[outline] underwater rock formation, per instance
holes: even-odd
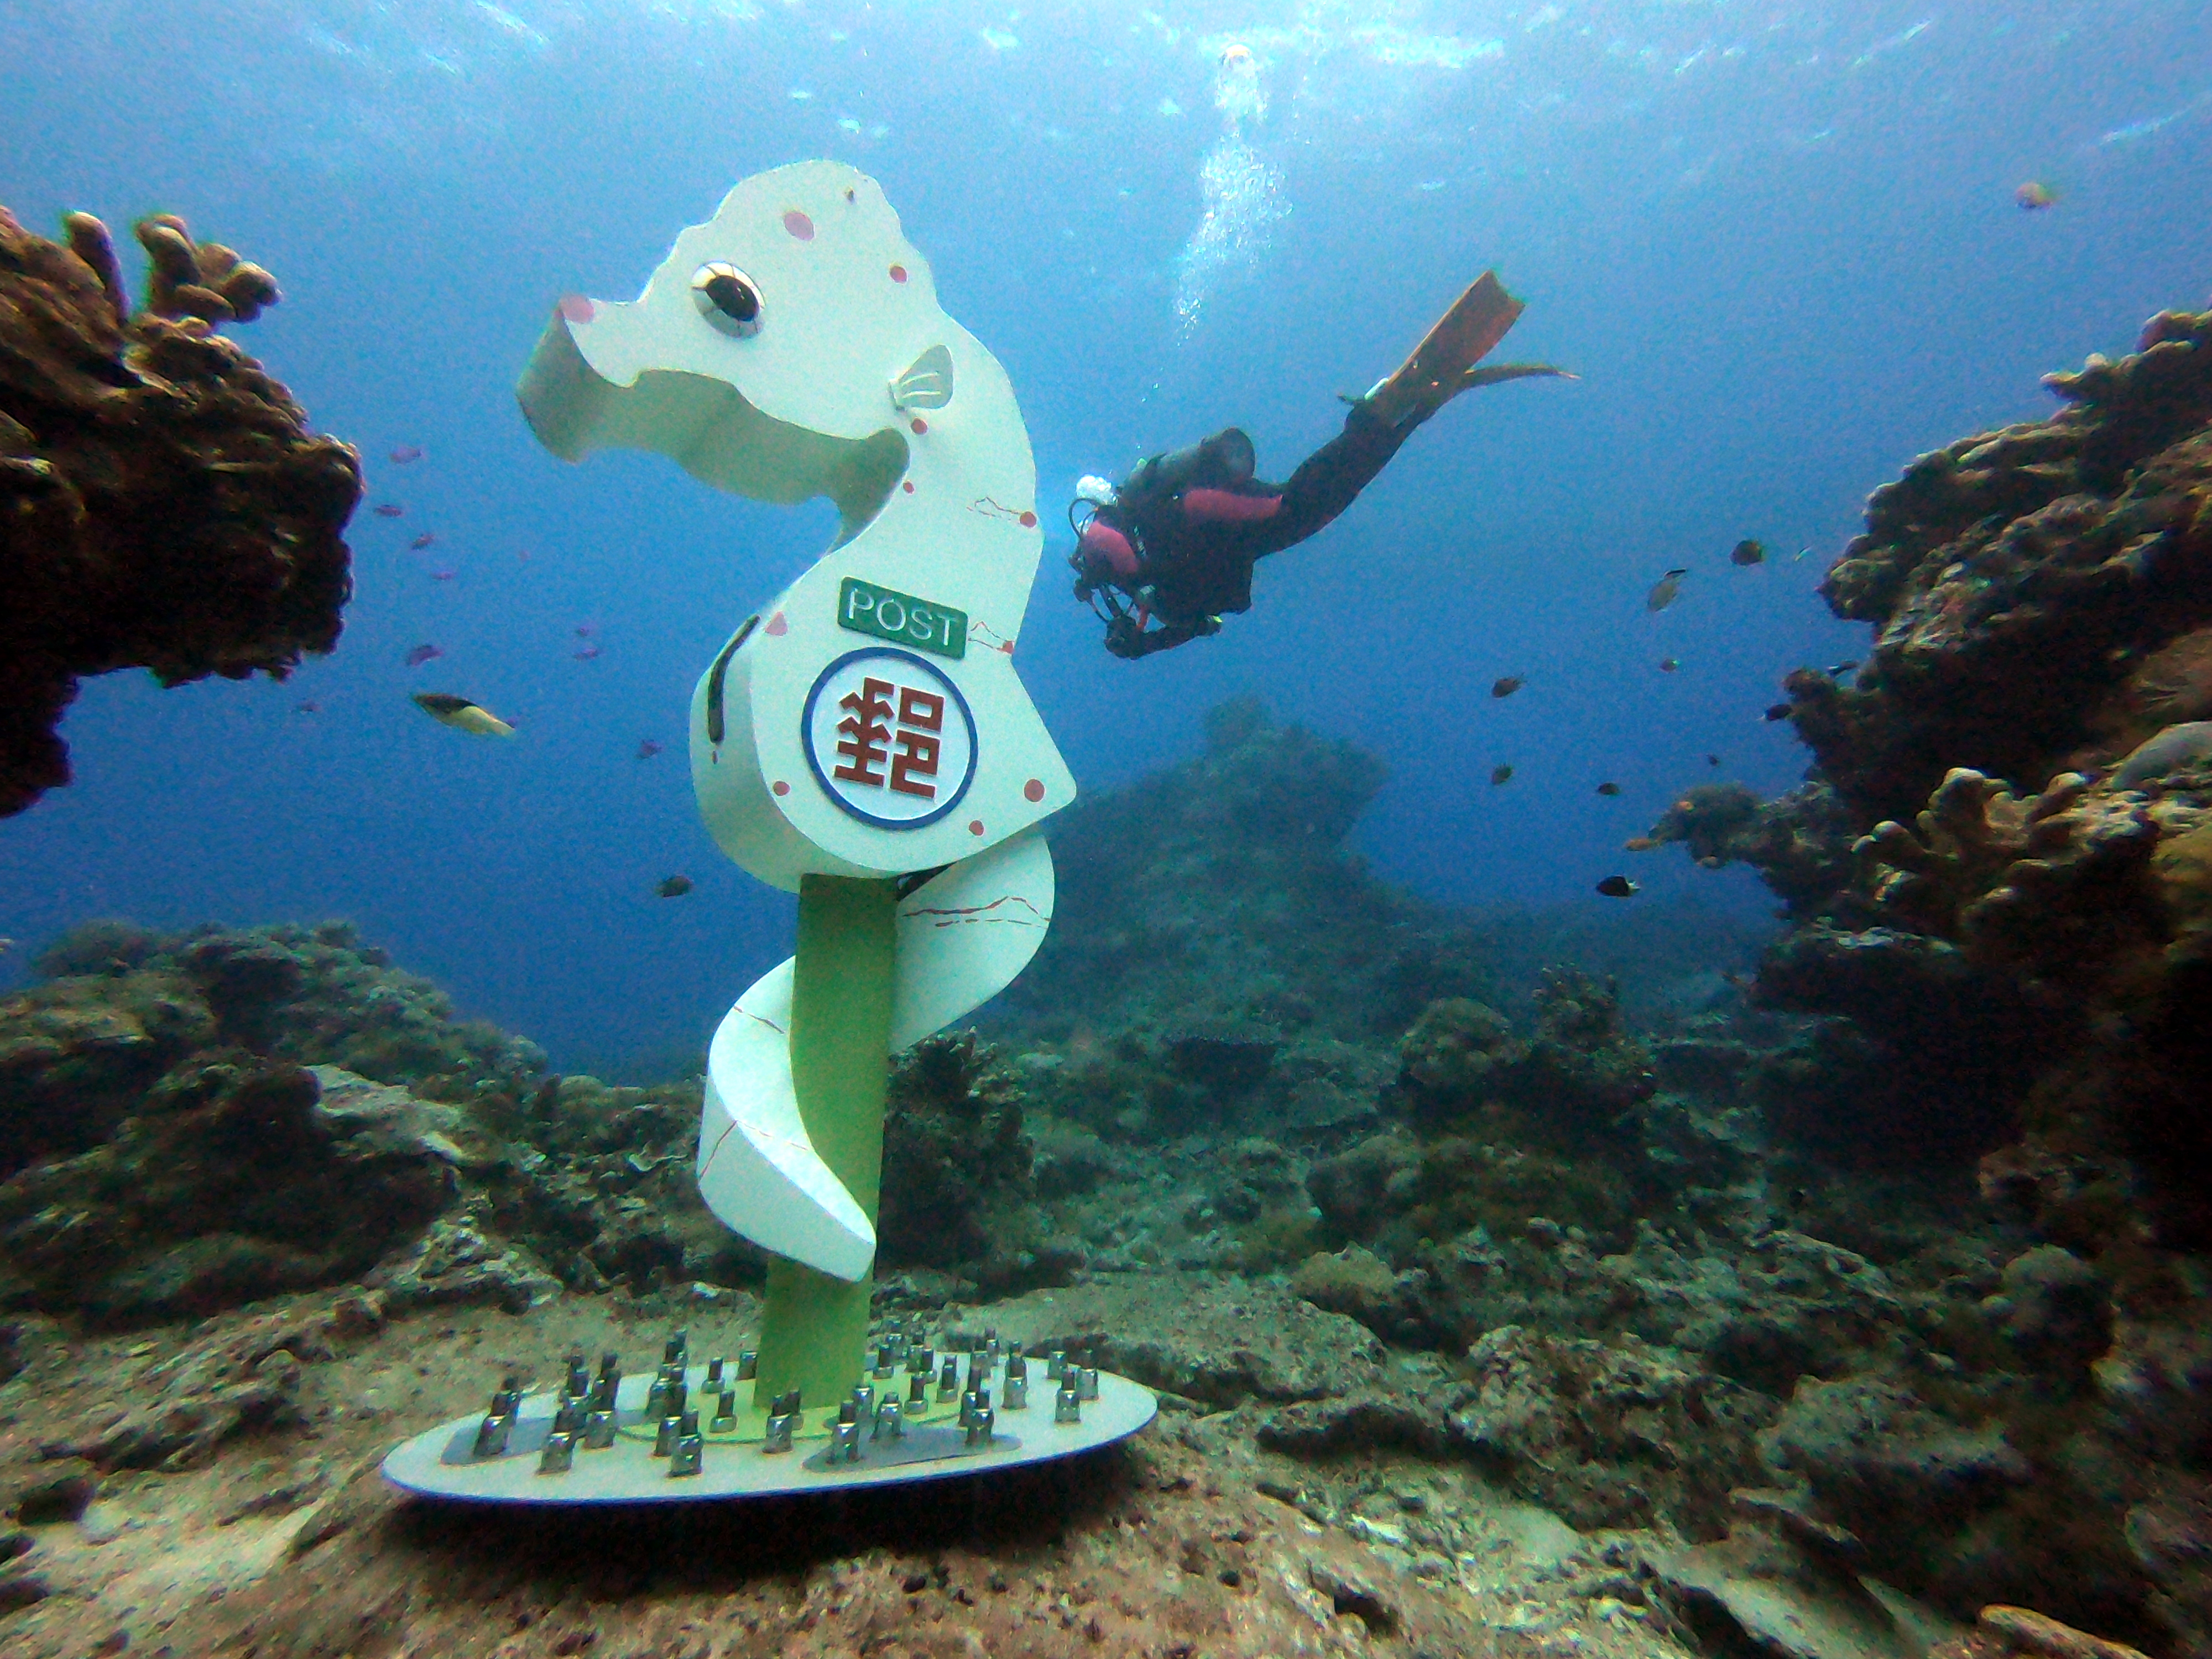
[[[304,654],[334,647],[351,584],[343,529],[362,492],[358,459],[347,445],[309,431],[304,410],[251,356],[213,331],[219,324],[248,320],[278,296],[269,274],[216,243],[194,243],[181,220],[161,215],[137,228],[150,261],[146,305],[131,313],[106,230],[88,215],[70,215],[67,247],[33,235],[0,208],[0,817],[19,812],[70,776],[57,726],[82,677],[143,665],[168,686],[217,675],[286,677]]]
[[[1387,1048],[1437,997],[1493,994],[1481,931],[1376,881],[1343,842],[1385,776],[1381,763],[1351,744],[1273,723],[1257,700],[1240,697],[1210,713],[1206,754],[1118,791],[1087,797],[1057,819],[1053,853],[1062,876],[1054,927],[1035,965],[1003,995],[991,1016],[996,1028],[1054,1046],[1057,1063],[1029,1080],[1040,1106],[1105,1133],[1141,1139],[1206,1125],[1320,1128],[1370,1115],[1391,1071]]]
[[[1837,615],[1875,625],[1875,644],[1852,685],[1803,670],[1784,682],[1814,763],[1807,787],[1771,804],[1741,791],[1689,790],[1650,838],[1686,842],[1701,863],[1752,862],[1789,902],[1794,926],[1762,963],[1754,996],[1763,1006],[1826,1017],[1864,1053],[1855,1088],[1763,1091],[1770,1130],[1802,1176],[1871,1164],[1958,1190],[1978,1174],[1981,1218],[2009,1241],[2002,1260],[1965,1268],[1979,1305],[1922,1316],[1942,1368],[1877,1361],[1803,1374],[1764,1446],[1775,1476],[1804,1482],[1791,1501],[1889,1581],[1960,1613],[1981,1602],[2023,1601],[2160,1653],[2212,1648],[2212,1576],[2202,1571],[2212,1376],[2203,1339],[2212,1312],[2194,1261],[2212,1238],[2212,312],[2155,317],[2134,355],[2046,380],[2069,406],[2055,417],[1967,439],[1916,461],[1868,502],[1868,526],[1832,568],[1822,592]],[[1802,823],[1817,799],[1808,854],[1777,858],[1767,824]]]
[[[74,1307],[105,1322],[202,1313],[264,1296],[356,1279],[440,1215],[457,1190],[452,1165],[471,1160],[464,1115],[335,1070],[267,1061],[239,1048],[203,1050],[164,1075],[111,1140],[74,1157],[41,1161],[0,1184],[0,1304],[52,1310]]]
[[[1699,784],[1686,789],[1646,835],[1630,845],[1645,852],[1670,842],[1681,842],[1703,868],[1741,862],[1758,870],[1771,889],[1786,901],[1792,916],[1813,913],[1850,878],[1850,818],[1830,787],[1815,781],[1766,802],[1741,783]]]
[[[589,1079],[545,1079],[543,1053],[481,1022],[456,1019],[449,999],[428,981],[394,969],[345,923],[162,935],[105,921],[65,933],[37,959],[43,981],[0,1002],[0,1305],[81,1311],[101,1322],[137,1322],[203,1313],[282,1292],[367,1279],[385,1286],[395,1304],[477,1299],[526,1307],[561,1286],[651,1285],[723,1270],[731,1241],[697,1203],[687,1177],[698,1108],[696,1089],[610,1090]]]
[[[2055,416],[1971,437],[1917,459],[1868,501],[1866,532],[1849,544],[1821,589],[1837,616],[1875,625],[1873,649],[1850,690],[1809,672],[1792,678],[1793,718],[1826,781],[1856,813],[1870,819],[1909,816],[1954,767],[1966,767],[2020,784],[2035,783],[2100,754],[2111,758],[2186,714],[2191,671],[2171,659],[2136,678],[2162,652],[2212,622],[2212,313],[2163,313],[2146,325],[2135,354],[2045,380],[2069,406]]]
[[[546,1077],[544,1054],[482,1022],[458,1018],[446,994],[362,943],[348,923],[155,935],[120,921],[94,921],[62,936],[37,958],[44,981],[0,1002],[0,1307],[75,1311],[126,1324],[200,1313],[291,1291],[357,1280],[378,1288],[393,1308],[474,1301],[520,1310],[559,1291],[755,1284],[766,1259],[707,1212],[690,1178],[701,1104],[698,1082],[614,1088],[587,1076]],[[1038,1216],[1018,1082],[970,1032],[934,1036],[897,1058],[889,1093],[883,1239],[885,1267],[943,1267],[997,1291],[1066,1281],[1082,1254]]]
[[[1903,1173],[1857,1167],[1898,1066],[1876,1037],[1932,1009],[1981,1042],[1976,1002],[2006,987],[2024,1030],[2107,1041],[2034,1001],[2015,953],[2044,951],[2036,926],[1972,933],[1958,920],[2056,848],[2034,840],[2097,801],[1957,783],[1942,809],[1767,964],[1771,995],[1794,960],[1815,1006],[1855,961],[1853,1018],[1714,1007],[1638,1030],[1610,981],[1557,969],[1509,1000],[1492,976],[1512,938],[1426,911],[1275,823],[1249,845],[1095,804],[1138,839],[1118,878],[1189,896],[1190,959],[1161,975],[1104,951],[1102,912],[1073,955],[1100,977],[1032,986],[1001,1042],[944,1035],[896,1057],[889,1091],[878,1317],[927,1317],[947,1352],[996,1333],[1034,1354],[1066,1347],[1164,1391],[1163,1418],[1130,1452],[1046,1476],[1005,1539],[1064,1536],[1156,1651],[1203,1585],[1224,1629],[1249,1613],[1257,1512],[1334,1552],[1303,1579],[1331,1652],[1405,1648],[1423,1582],[1541,1654],[1570,1629],[1652,1644],[1668,1629],[1821,1659],[1919,1659],[1918,1645],[1826,1613],[1920,1597],[1936,1626],[2007,1598],[2172,1659],[2211,1650],[2212,1324],[2144,1212],[2140,1167],[2083,1127],[2151,1098],[2114,1073],[2037,1071],[2046,1046],[2019,1042],[2021,1085],[1937,1157],[1957,1110],[1895,1114]],[[110,1484],[163,1521],[100,1546],[110,1577],[161,1546],[222,1559],[234,1524],[295,1538],[253,1556],[270,1589],[225,1596],[307,1629],[360,1575],[412,1595],[421,1557],[365,1472],[393,1437],[478,1404],[488,1370],[551,1375],[568,1351],[636,1345],[641,1318],[711,1327],[719,1352],[753,1340],[761,1256],[713,1221],[692,1189],[696,1080],[641,1090],[547,1073],[541,1053],[477,1021],[340,925],[165,933],[88,923],[40,953],[41,982],[0,1004],[0,1504],[66,1480],[97,1531]],[[910,1547],[918,1510],[903,1497],[886,1504],[879,1627],[1011,1635],[984,1615],[1038,1587],[1036,1642],[1094,1644],[1054,1613],[1064,1558],[987,1545],[965,1602]],[[148,1645],[174,1605],[102,1602],[80,1554],[46,1534],[13,1571],[33,1655],[91,1651],[116,1624]],[[1180,1579],[1157,1573],[1130,1515],[1194,1516],[1116,1483],[1166,1455],[1204,1481],[1222,1534],[1162,1544]],[[642,1566],[542,1624],[546,1648],[651,1626],[669,1582]],[[1327,749],[1235,706],[1231,772],[1261,800]],[[851,1544],[787,1529],[823,1622],[849,1601]],[[2186,765],[2127,798],[2158,825],[2191,808]],[[2161,836],[2136,878],[2187,884],[2194,832]],[[2040,1128],[1973,1166],[2033,1083]],[[1102,1482],[1097,1513],[1071,1513],[1069,1480]],[[1200,904],[1224,891],[1231,921],[1208,938]],[[1930,1038],[1907,1081],[1942,1080]],[[2148,959],[2141,939],[2084,966]],[[976,1511],[947,1505],[956,1542]]]
[[[878,1225],[879,1248],[887,1264],[946,1268],[998,1291],[1065,1281],[1073,1262],[1064,1243],[1057,1248],[1042,1237],[1029,1207],[1036,1196],[1032,1144],[1024,1131],[1022,1086],[994,1050],[970,1030],[927,1037],[896,1058],[886,1097],[883,1183]]]
[[[1658,1200],[1656,1171],[1647,1164],[1640,1108],[1656,1091],[1650,1054],[1626,1035],[1613,988],[1577,970],[1547,969],[1534,989],[1534,1028],[1523,1036],[1496,1010],[1467,999],[1444,999],[1425,1011],[1400,1043],[1401,1073],[1390,1101],[1405,1121],[1313,1164],[1308,1190],[1332,1238],[1376,1244],[1389,1260],[1413,1268],[1426,1241],[1454,1240],[1474,1227],[1517,1232],[1534,1217],[1619,1237],[1643,1200]],[[1457,1328],[1459,1322],[1432,1310],[1422,1322],[1441,1332]]]

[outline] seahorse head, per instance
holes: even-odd
[[[780,503],[827,494],[840,506],[848,537],[877,513],[912,464],[915,440],[935,428],[940,459],[949,443],[965,452],[977,490],[1027,497],[1035,480],[1027,439],[1000,366],[939,307],[931,272],[875,181],[841,162],[811,161],[775,169],[736,185],[709,222],[686,228],[635,302],[563,298],[519,391],[525,412],[542,442],[567,460],[605,447],[642,447],[665,453],[708,483]]]

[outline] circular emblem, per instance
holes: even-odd
[[[942,672],[918,656],[887,647],[869,647],[840,656],[822,671],[807,696],[802,715],[802,740],[809,766],[819,785],[844,812],[872,826],[894,830],[915,830],[933,823],[957,806],[972,781],[978,754],[973,715],[958,690]]]

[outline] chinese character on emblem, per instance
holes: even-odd
[[[932,800],[937,793],[935,784],[920,780],[934,779],[938,774],[944,711],[943,696],[915,688],[900,687],[897,743],[898,754],[892,763],[890,787],[894,791]]]
[[[885,763],[889,729],[882,719],[892,711],[889,697],[892,687],[888,681],[867,677],[860,690],[840,698],[838,705],[847,714],[836,726],[840,738],[835,750],[844,759],[831,775],[838,780],[880,787],[885,781],[878,769]]]
[[[928,664],[901,650],[878,650],[852,653],[824,671],[809,700],[806,723],[809,747],[817,778],[845,811],[890,830],[915,828],[938,818],[963,795],[975,770],[975,746],[973,718],[952,684]]]

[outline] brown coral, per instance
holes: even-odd
[[[2182,919],[2194,938],[2203,927],[2206,811],[2179,794],[2149,804],[2132,794],[2102,792],[2081,774],[2061,774],[2038,796],[2019,797],[2000,781],[1964,768],[1952,769],[1916,819],[1916,830],[1887,820],[1856,844],[1869,896],[1882,916],[1960,945],[1972,966],[2008,973],[2027,997],[2075,1009],[2141,979],[2145,959],[2166,948]]]
[[[1644,850],[1669,842],[1682,842],[1700,866],[1710,869],[1740,861],[1759,870],[1771,889],[1788,902],[1792,915],[1811,915],[1842,885],[1850,871],[1844,850],[1849,833],[1849,818],[1831,787],[1815,781],[1764,803],[1743,784],[1694,785],[1675,801],[1646,835],[1630,843],[1632,850]]]
[[[216,243],[194,243],[180,221],[164,216],[138,229],[152,262],[146,308],[129,315],[112,246],[97,219],[70,215],[66,247],[29,234],[0,208],[0,817],[20,811],[70,776],[66,750],[54,729],[82,676],[143,665],[170,686],[210,675],[285,677],[304,653],[333,647],[351,586],[343,528],[361,494],[358,461],[349,447],[308,431],[305,412],[248,355],[213,331],[216,322],[248,319],[277,296],[273,278]]]
[[[2097,703],[2144,658],[2212,622],[2212,313],[2163,313],[2146,327],[2139,352],[2114,362],[2094,357],[2078,374],[2050,376],[2045,383],[2071,405],[2052,418],[1978,435],[1917,459],[1868,501],[1866,532],[1848,544],[1821,589],[1838,617],[1874,623],[1879,630],[1867,663],[1849,690],[1804,672],[1786,681],[1797,729],[1814,752],[1820,774],[1855,811],[1870,818],[1906,815],[1954,765],[2015,781],[2049,775],[2097,734]]]

